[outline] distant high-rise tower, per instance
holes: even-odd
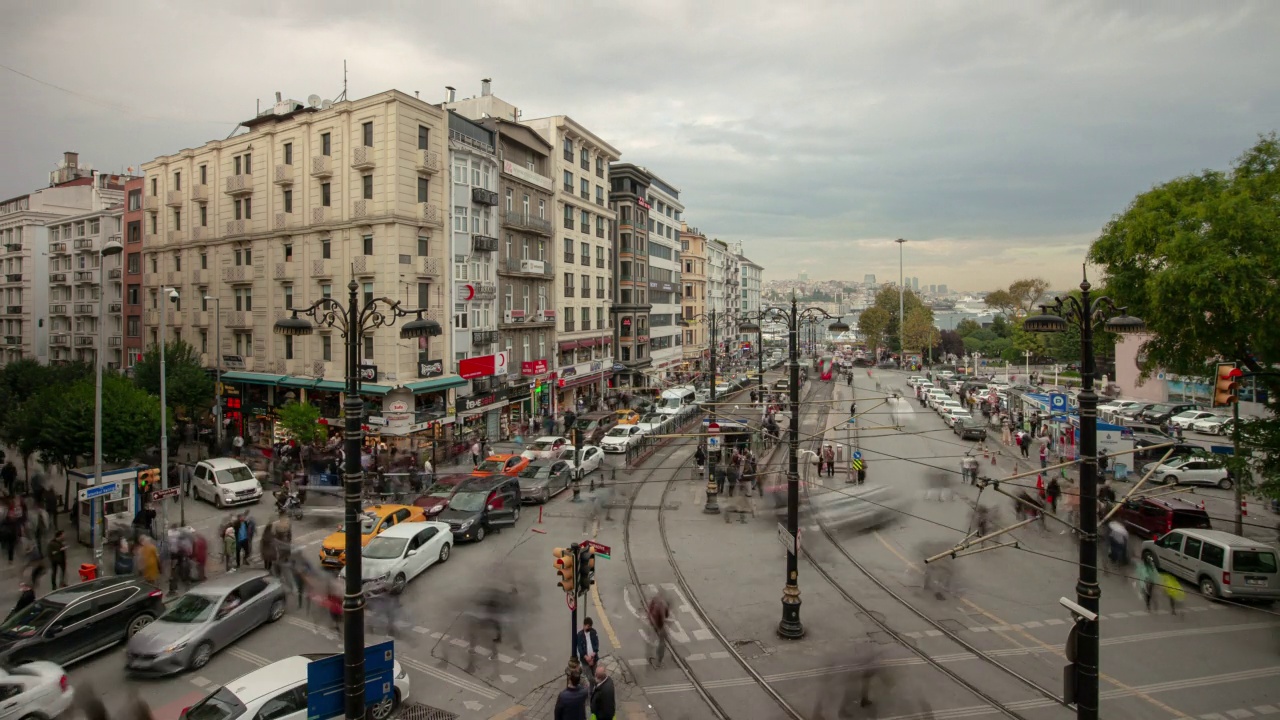
[[[919,278],[914,276],[911,280],[912,290],[918,293],[920,288],[919,285]]]
[[[936,294],[937,292],[937,287],[939,287],[935,284],[931,284],[928,286],[930,294]]]
[[[799,282],[804,283],[809,282],[809,276],[807,272],[802,270],[799,274]]]
[[[873,274],[865,274],[863,284],[869,286],[876,286],[876,276]]]
[[[947,294],[948,290],[947,289],[947,285],[943,284],[939,284],[937,287],[937,293],[943,295]]]

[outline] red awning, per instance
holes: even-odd
[[[564,380],[562,388],[573,387],[588,384],[599,381],[604,373],[600,372],[576,377]]]
[[[581,346],[578,341],[568,340],[570,341],[563,341],[559,343],[559,347],[560,351],[564,351],[571,350],[575,349]]]

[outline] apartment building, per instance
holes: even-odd
[[[709,239],[705,245],[707,252],[707,311],[715,313],[718,325],[716,333],[721,350],[731,356],[737,354],[737,343],[731,342],[739,336],[738,326],[741,318],[739,294],[740,280],[740,272],[736,258],[726,242],[717,239]]]
[[[680,190],[647,169],[649,177],[648,201],[651,206],[647,223],[648,233],[649,293],[650,351],[652,362],[652,377],[662,383],[683,363],[682,329],[679,324],[682,309],[681,286],[681,226],[684,207],[680,200]]]
[[[274,322],[327,297],[346,305],[351,282],[361,306],[385,296],[448,326],[453,294],[447,284],[449,263],[470,255],[471,225],[452,235],[445,229],[446,208],[461,192],[471,209],[471,176],[451,182],[448,173],[452,130],[442,109],[395,90],[361,99],[302,103],[283,99],[243,124],[243,132],[146,163],[142,198],[142,266],[145,345],[158,342],[160,302],[174,288],[180,300],[166,307],[166,337],[179,336],[195,345],[208,367],[219,367],[237,397],[231,430],[264,444],[274,440],[273,409],[296,397],[317,404],[324,418],[338,419],[345,375],[345,342],[340,328],[318,327],[311,336],[274,335]],[[453,334],[403,341],[395,324],[359,337],[361,388],[371,426],[396,446],[424,450],[429,440],[447,440],[455,417],[453,390],[466,384],[454,373]]]
[[[649,215],[652,208],[647,199],[650,182],[649,172],[630,163],[613,163],[609,170],[610,186],[609,203],[617,218],[613,233],[612,252],[615,288],[611,312],[613,316],[615,360],[624,369],[614,376],[619,387],[644,387],[651,384],[647,376],[651,367],[649,317],[652,306],[649,301]]]
[[[110,207],[68,217],[48,226],[48,324],[49,362],[66,362],[103,363],[103,367],[124,368],[123,339],[122,269],[120,252],[104,258],[102,251],[107,242],[122,243],[122,203]]]
[[[696,228],[689,227],[687,223],[681,222],[680,239],[682,271],[681,276],[682,288],[683,340],[682,353],[685,360],[696,360],[705,356],[709,346],[709,327],[707,322],[694,319],[700,316],[705,317],[709,309],[707,302],[707,250],[708,238]]]
[[[144,292],[142,265],[143,251],[143,227],[145,220],[145,213],[142,208],[145,177],[131,177],[124,182],[125,201],[121,216],[123,251],[121,256],[123,281],[123,296],[121,314],[124,331],[122,340],[123,368],[131,367],[140,360],[145,349],[143,328],[144,310],[143,302]]]
[[[0,331],[0,361],[6,363],[30,357],[44,363],[50,362],[50,316],[51,302],[50,285],[51,243],[64,241],[89,263],[89,256],[96,258],[91,247],[76,247],[76,241],[88,241],[100,249],[101,239],[117,220],[107,209],[122,204],[125,177],[94,172],[89,166],[80,164],[77,152],[67,152],[56,170],[50,173],[49,186],[11,199],[0,201]],[[66,348],[78,347],[81,353],[59,353],[59,359],[90,358],[109,361],[109,352],[98,352],[97,336],[86,336],[76,347],[68,337]],[[99,278],[94,264],[87,275],[81,275],[77,289],[88,297],[97,298]],[[88,321],[82,319],[80,325],[96,323],[96,311]],[[68,224],[63,221],[73,217],[78,219]]]
[[[558,263],[554,284],[558,334],[556,340],[557,403],[560,408],[588,405],[600,398],[612,375],[616,357],[610,314],[614,294],[611,249],[612,225],[617,219],[607,203],[606,190],[609,186],[608,166],[620,157],[619,151],[569,116],[562,115],[522,121],[552,145],[551,177],[555,180],[556,232],[551,251]]]
[[[763,268],[744,255],[742,243],[738,242],[733,245],[734,258],[740,271],[741,282],[740,287],[740,302],[739,307],[740,317],[757,317],[762,307],[762,281]],[[754,333],[740,336],[740,341],[754,344],[756,340]]]

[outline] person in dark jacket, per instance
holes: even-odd
[[[595,684],[590,703],[590,712],[598,720],[614,720],[616,709],[615,689],[612,677],[607,674],[606,669],[602,666],[597,666],[595,673]]]
[[[64,531],[58,530],[48,545],[47,553],[51,574],[51,590],[58,590],[59,577],[64,587],[67,585],[66,574],[66,554],[67,548]]]
[[[583,673],[588,673],[587,679],[589,683],[594,682],[595,671],[599,657],[600,647],[598,633],[593,626],[593,620],[587,616],[583,621],[581,630],[576,634],[575,643],[575,652],[584,669]]]
[[[576,669],[570,671],[567,676],[566,688],[559,693],[554,709],[554,720],[585,720],[588,700],[588,691],[580,676],[580,672]]]
[[[9,618],[34,602],[36,600],[33,585],[24,580],[20,584],[20,594],[14,608],[10,611]]]

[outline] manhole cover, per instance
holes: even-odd
[[[396,716],[397,720],[456,720],[460,715],[444,710],[419,703],[408,703],[400,708]]]
[[[741,655],[747,659],[754,659],[762,656],[771,654],[771,650],[767,648],[758,640],[735,640],[731,642]]]

